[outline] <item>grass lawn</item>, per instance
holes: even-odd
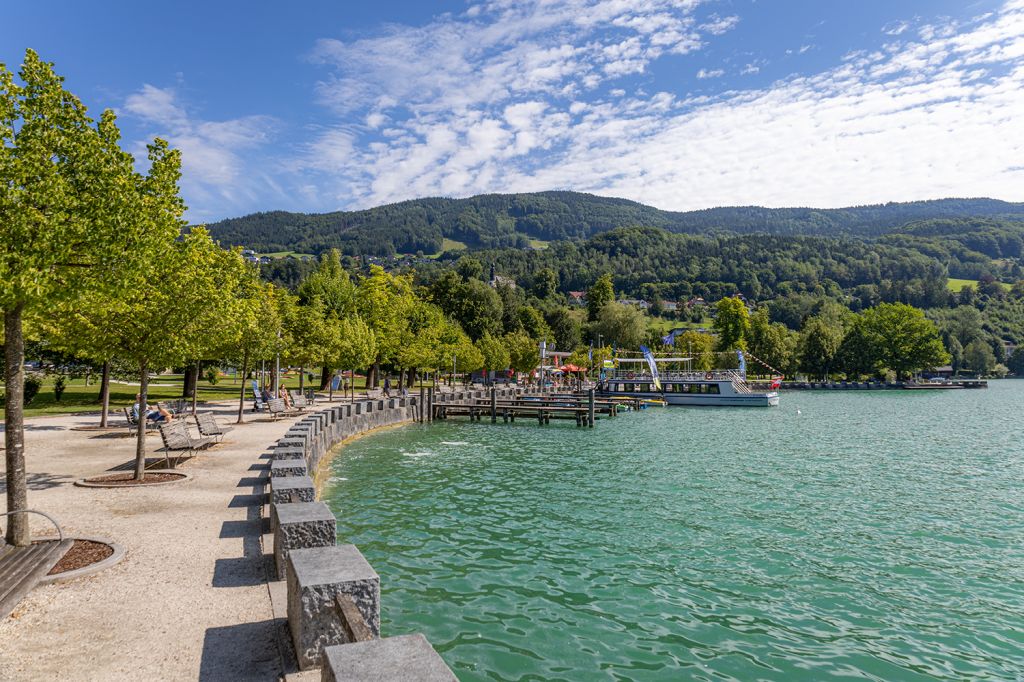
[[[953,292],[960,292],[965,286],[969,285],[977,289],[978,285],[978,281],[976,280],[949,278],[947,280],[947,288]],[[1004,283],[1000,283],[1002,287],[1008,291],[1011,289],[1011,285]]]
[[[257,255],[278,259],[277,258],[293,257],[300,258],[305,256],[314,257],[310,254],[299,253],[292,251],[280,251],[278,252],[262,253]]]
[[[548,241],[530,238],[529,241],[530,246],[535,249],[547,249],[551,243]]]
[[[670,330],[678,328],[695,330],[699,328],[711,329],[714,321],[709,318],[699,322],[683,321],[679,321],[663,318],[651,317],[648,322],[649,329],[656,330],[662,334],[667,334]]]

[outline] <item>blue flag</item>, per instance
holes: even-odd
[[[663,345],[668,346],[673,346],[677,334],[679,330],[677,329],[672,331],[667,335],[662,337],[662,341]]]
[[[744,380],[746,379],[746,363],[744,354],[742,350],[737,350],[738,359],[739,365],[739,371]]]
[[[648,347],[641,345],[640,348],[646,360],[651,371],[655,390],[661,390],[660,377],[659,379],[656,363],[653,354]]]

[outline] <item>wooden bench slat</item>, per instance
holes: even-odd
[[[376,638],[355,603],[351,595],[347,594],[337,594],[335,603],[342,626],[350,643],[370,641]]]
[[[0,571],[0,619],[6,618],[20,602],[57,563],[74,543],[74,539],[66,539],[62,541],[51,541],[35,544],[24,548],[16,547],[7,549],[0,562],[7,565]]]

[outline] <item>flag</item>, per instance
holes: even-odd
[[[657,369],[656,362],[652,353],[648,347],[641,345],[640,348],[646,360],[651,371],[655,390],[661,390],[661,385]]]
[[[673,346],[676,336],[679,331],[678,329],[672,331],[667,335],[662,337],[662,341],[663,345],[668,346]]]
[[[591,364],[593,364],[593,342],[591,342],[589,348],[588,355],[588,359]]]
[[[738,359],[739,365],[739,372],[745,381],[746,378],[746,363],[744,354],[742,350],[737,350]]]
[[[770,384],[770,388],[774,390],[780,388],[783,377],[779,376],[775,376]]]

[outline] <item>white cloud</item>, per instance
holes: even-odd
[[[196,118],[189,114],[174,88],[160,88],[145,83],[142,88],[125,99],[122,111],[140,120],[150,130],[149,137],[162,137],[182,153],[182,190],[187,200],[207,208],[190,212],[189,217],[192,221],[223,215],[225,207],[254,200],[269,187],[278,195],[280,190],[275,181],[265,174],[247,175],[243,153],[267,144],[277,124],[272,118],[264,116],[248,116],[222,121],[209,121]],[[144,143],[140,141],[135,146],[136,156],[144,159]]]
[[[734,15],[720,18],[717,14],[713,14],[707,23],[701,24],[700,29],[714,35],[722,35],[736,26],[739,22],[740,18]]]
[[[882,50],[851,53],[831,71],[790,77],[766,88],[692,97],[610,88],[611,99],[601,99],[593,88],[616,77],[607,68],[637,59],[644,67],[671,50],[663,50],[644,32],[669,20],[641,21],[650,14],[668,14],[683,34],[692,34],[692,4],[663,1],[548,0],[543,13],[526,11],[535,3],[493,0],[468,17],[445,17],[423,28],[391,28],[385,35],[348,44],[320,43],[319,54],[337,70],[320,92],[342,112],[360,109],[389,117],[381,134],[369,136],[365,130],[340,128],[321,132],[297,168],[316,174],[321,196],[340,205],[367,206],[420,196],[569,188],[628,198],[678,210],[730,204],[839,206],[902,199],[985,194],[1020,199],[1020,159],[1024,157],[1024,126],[1019,126],[1019,112],[1024,110],[1024,0],[1014,0],[992,15],[954,26],[949,21],[918,29],[919,42],[902,30],[901,41]],[[170,120],[176,115],[172,105],[155,108]],[[742,73],[754,73],[760,62],[753,60]],[[376,55],[394,55],[377,66]]]
[[[716,78],[720,77],[725,74],[723,69],[712,69],[710,70],[701,68],[697,73],[696,76],[699,79],[705,79]]]

